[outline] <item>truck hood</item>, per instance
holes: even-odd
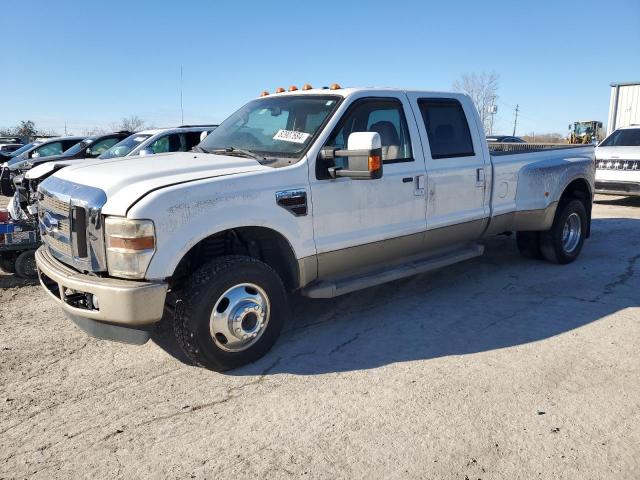
[[[125,157],[111,160],[86,161],[71,165],[56,172],[53,177],[84,185],[101,189],[106,193],[107,201],[103,208],[103,214],[125,215],[128,208],[140,198],[151,191],[171,185],[209,178],[270,169],[253,159],[240,157],[188,152],[180,152],[129,158]]]
[[[614,146],[608,147],[597,147],[595,151],[596,159],[607,159],[636,160],[640,160],[640,147],[634,146]]]

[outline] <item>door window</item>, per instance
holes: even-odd
[[[106,138],[98,141],[91,145],[87,150],[87,155],[92,157],[96,157],[100,155],[119,142],[119,138],[115,137],[110,138]]]
[[[181,151],[182,142],[181,144],[180,134],[174,133],[162,137],[153,142],[149,147],[155,154],[171,152]]]
[[[432,159],[473,156],[474,152],[471,135],[465,114],[460,102],[454,99],[433,98],[431,99],[419,99],[418,103],[427,134],[431,151]]]
[[[333,146],[339,149],[346,149],[349,135],[354,132],[378,132],[381,138],[383,163],[393,163],[409,161],[413,161],[410,138],[401,102],[396,99],[369,99],[357,100],[348,110],[332,134],[327,144],[329,146]]]
[[[64,151],[63,147],[62,142],[53,142],[44,145],[35,149],[32,155],[34,157],[45,157],[55,155],[60,155]]]

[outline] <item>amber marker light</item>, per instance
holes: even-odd
[[[381,156],[377,155],[370,155],[368,158],[368,167],[369,171],[373,171],[380,170],[382,165]]]
[[[336,90],[341,89],[341,87],[338,83],[334,83],[330,85],[330,90]]]
[[[135,251],[150,250],[155,247],[155,240],[153,236],[141,237],[124,237],[112,236],[108,239],[110,248],[122,249]]]
[[[303,85],[302,89],[303,91],[310,90],[313,88],[310,84],[307,83]]]
[[[281,93],[285,92],[285,89],[282,87],[278,87],[275,91],[275,93]]]
[[[298,90],[297,86],[293,85],[291,86],[290,86],[288,91],[291,92],[296,91]]]
[[[261,91],[260,97],[268,96],[269,94],[269,92],[267,91],[263,91],[262,93]]]

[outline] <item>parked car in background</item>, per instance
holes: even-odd
[[[526,143],[522,138],[514,136],[498,135],[496,136],[489,136],[486,138],[487,142],[492,143]]]
[[[220,371],[258,360],[274,344],[289,314],[287,291],[296,291],[313,298],[328,298],[442,267],[483,254],[482,237],[514,230],[521,254],[564,265],[577,259],[591,228],[594,148],[567,146],[541,151],[490,153],[472,99],[462,93],[344,88],[334,84],[330,89],[305,89],[255,98],[224,121],[194,151],[65,167],[39,184],[37,210],[43,245],[35,254],[43,288],[73,322],[93,336],[143,344],[167,307],[175,312],[173,332],[178,343],[195,364]],[[75,235],[65,234],[73,224]]]
[[[4,136],[0,137],[0,149],[2,149],[2,147],[9,146],[13,146],[17,145],[21,146],[25,143],[22,138],[13,136]]]
[[[32,142],[18,148],[16,151],[10,152],[5,153],[0,151],[0,168],[6,162],[26,151],[30,149],[35,145],[36,145],[42,142]]]
[[[21,143],[17,143],[15,144],[6,144],[0,145],[0,154],[9,154],[14,152],[24,146],[25,145]]]
[[[617,129],[601,142],[596,149],[596,174],[595,178],[596,192],[601,194],[631,196],[640,196],[640,125],[633,125]]]
[[[58,137],[40,142],[33,142],[29,148],[17,150],[0,168],[0,194],[7,196],[11,196],[14,192],[13,179],[15,171],[26,167],[32,160],[61,154],[81,141],[86,137],[72,136],[66,137]]]
[[[151,129],[139,132],[132,135],[114,146],[100,156],[99,159],[106,159],[128,156],[159,154],[157,153],[180,152],[189,151],[201,141],[209,133],[215,129],[217,125],[201,125],[199,126],[186,126],[164,129]]]

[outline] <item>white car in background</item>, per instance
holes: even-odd
[[[600,194],[630,196],[640,196],[640,125],[633,125],[617,129],[600,143],[595,151],[596,163],[595,191]]]

